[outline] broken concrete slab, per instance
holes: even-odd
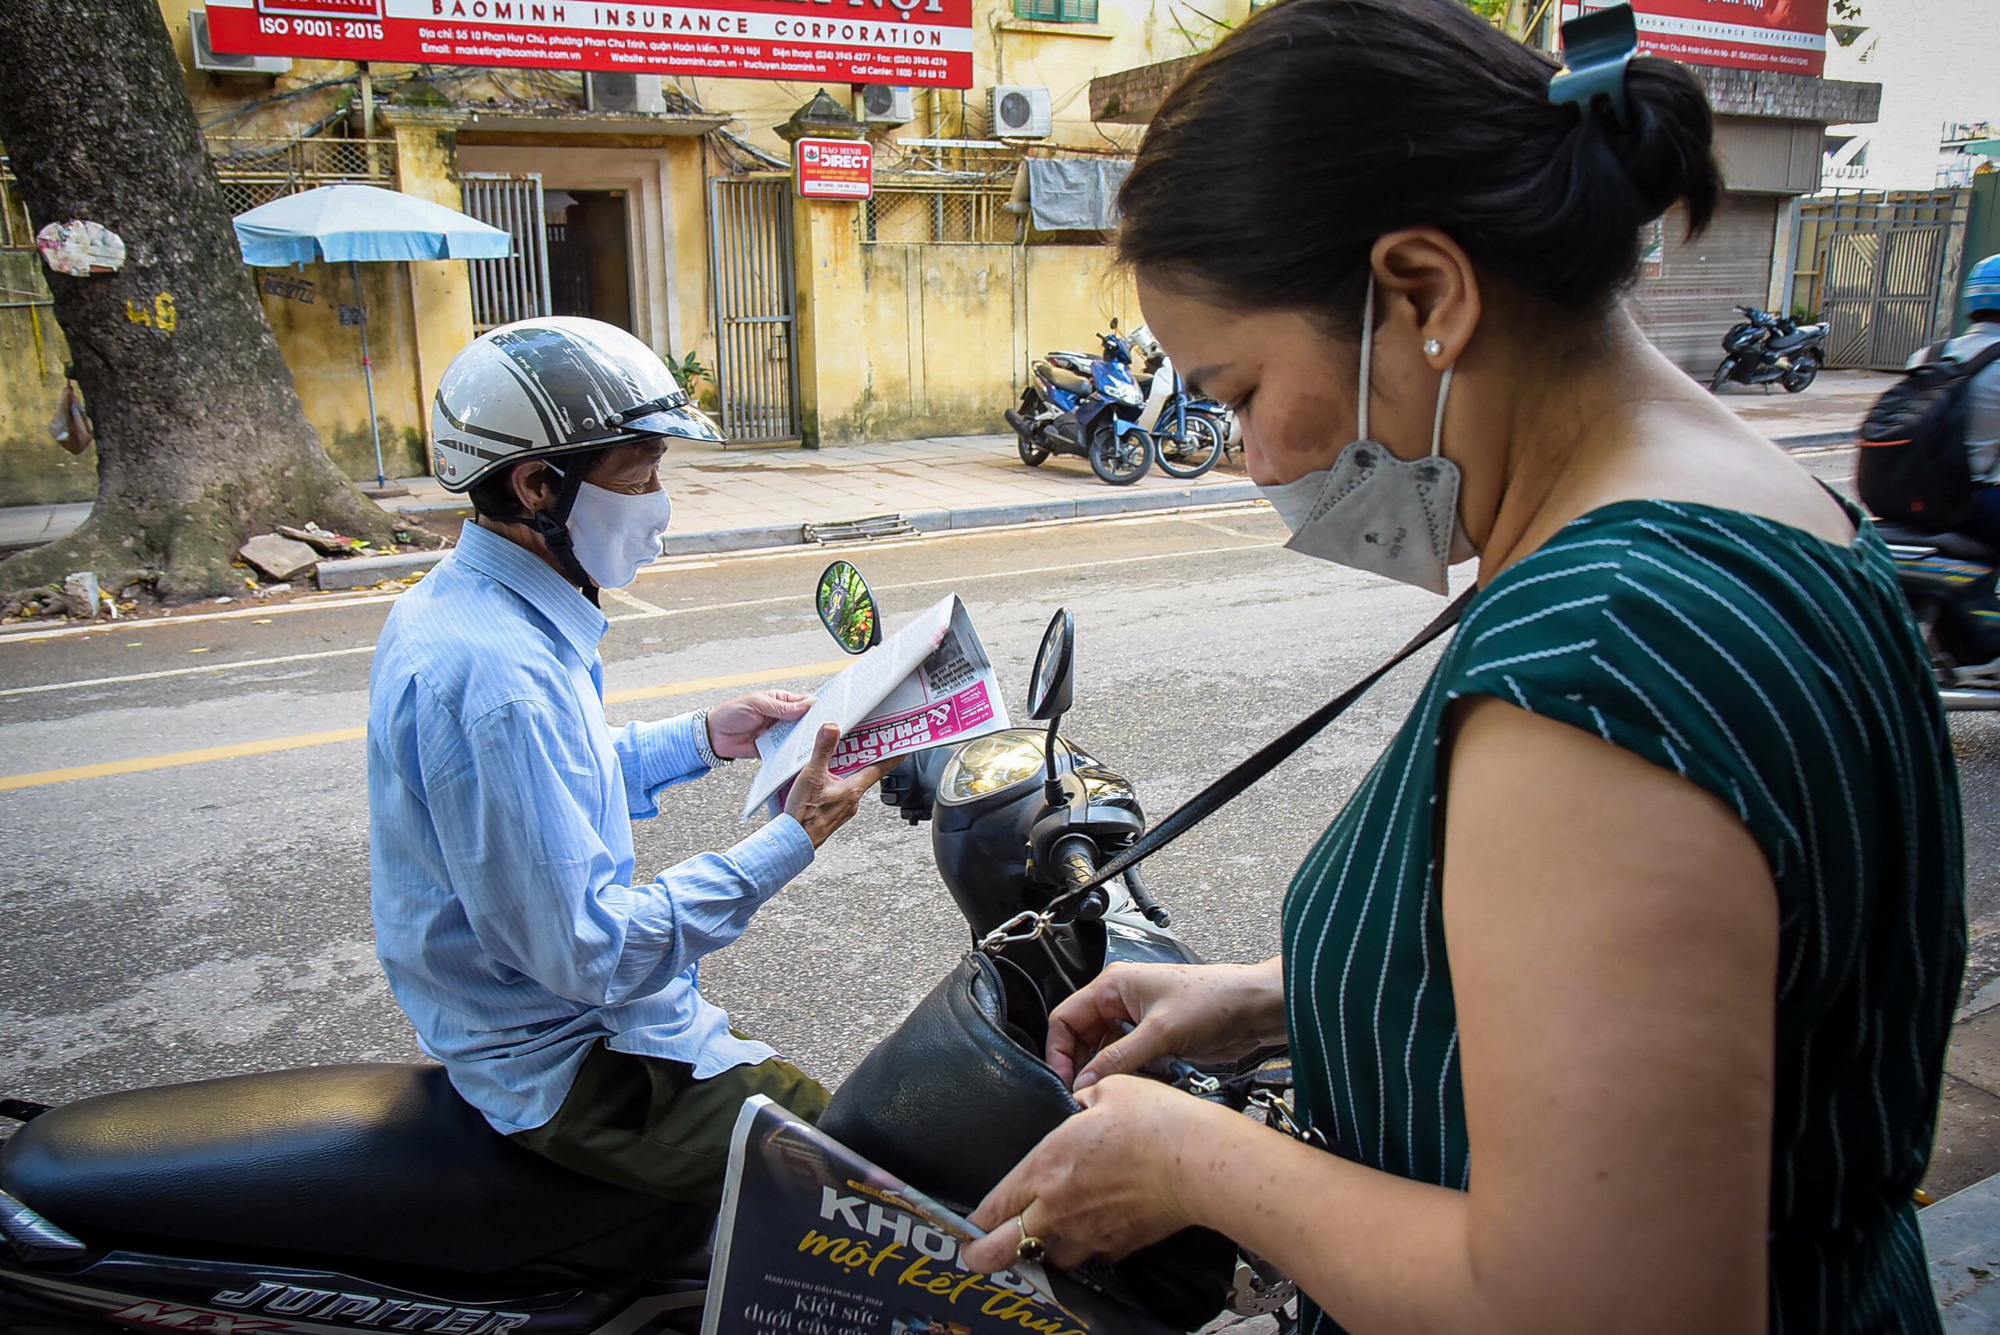
[[[266,577],[278,581],[286,581],[308,574],[319,563],[319,554],[306,543],[273,533],[256,536],[243,544],[238,553],[239,557]]]
[[[281,536],[307,544],[323,555],[350,555],[360,551],[362,545],[357,540],[322,529],[310,522],[305,528],[297,528],[286,525],[279,525],[276,530]]]

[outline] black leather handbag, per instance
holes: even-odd
[[[818,1123],[832,1137],[960,1213],[969,1213],[1046,1135],[1080,1107],[1054,1071],[1037,1055],[1045,1050],[1048,1019],[1042,998],[1027,974],[1008,959],[974,950],[861,1063],[837,1091]],[[1190,1229],[1137,1252],[1116,1266],[1093,1262],[1072,1272],[1074,1277],[1181,1330],[1194,1330],[1222,1310],[1234,1279],[1236,1250],[1229,1240],[1207,1229]]]
[[[1047,1049],[1047,1006],[1030,976],[1002,954],[1012,929],[1018,921],[1004,925],[961,962],[855,1070],[834,1095],[818,1124],[832,1137],[955,1210],[968,1214],[1046,1135],[1081,1107],[1041,1055]],[[1222,1310],[1236,1277],[1235,1244],[1209,1229],[1188,1229],[1112,1265],[1093,1261],[1070,1274],[1182,1331],[1196,1329]],[[1454,625],[1473,594],[1468,591],[1387,663],[1227,773],[1103,866],[1090,881],[1059,896],[1039,912],[1021,915],[1046,925],[1089,890],[1118,876],[1229,801],[1295,751],[1398,664]]]

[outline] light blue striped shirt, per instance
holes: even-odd
[[[726,853],[704,854],[637,882],[630,819],[657,815],[661,790],[705,774],[692,715],[610,729],[605,720],[599,642],[608,626],[603,614],[536,555],[469,522],[455,551],[394,606],[383,629],[372,672],[367,736],[373,902],[378,958],[425,1051],[445,1064],[455,1088],[503,1134],[540,1126],[555,1115],[593,1044],[688,1063],[700,1078],[773,1057],[771,1048],[732,1036],[726,1014],[697,990],[697,960],[737,939],[758,907],[813,861],[813,844],[796,820],[782,815]]]

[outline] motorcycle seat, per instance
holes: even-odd
[[[1820,326],[1808,326],[1775,339],[1768,345],[1771,352],[1782,353],[1801,348],[1817,341],[1825,331]]]
[[[440,1065],[372,1064],[311,1067],[142,1089],[86,1098],[50,1109],[17,1131],[0,1155],[0,1188],[87,1241],[134,1237],[221,1248],[348,1258],[493,1275],[544,1262],[668,1278],[706,1273],[713,1212],[668,1202],[574,1173],[508,1141],[455,1093]]]
[[[1892,545],[1932,548],[1941,554],[1963,560],[1991,564],[2000,564],[2000,552],[1969,536],[1955,532],[1931,533],[1911,527],[1877,519],[1874,523],[1876,533],[1884,542]]]
[[[1092,382],[1088,377],[1046,361],[1038,361],[1035,366],[1036,372],[1058,388],[1074,394],[1088,394],[1092,388]]]

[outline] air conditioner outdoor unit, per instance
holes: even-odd
[[[876,84],[867,84],[860,87],[861,118],[865,123],[904,125],[913,119],[913,100],[911,87]]]
[[[1051,93],[1047,87],[1033,86],[997,86],[991,89],[991,134],[997,139],[1047,138],[1053,133],[1053,113]]]
[[[585,75],[585,92],[586,110],[605,112],[662,114],[666,108],[661,76],[657,74],[614,73],[590,73]]]
[[[191,35],[196,67],[206,71],[230,73],[283,75],[291,71],[294,62],[288,57],[219,53],[212,49],[206,14],[197,8],[189,13]]]

